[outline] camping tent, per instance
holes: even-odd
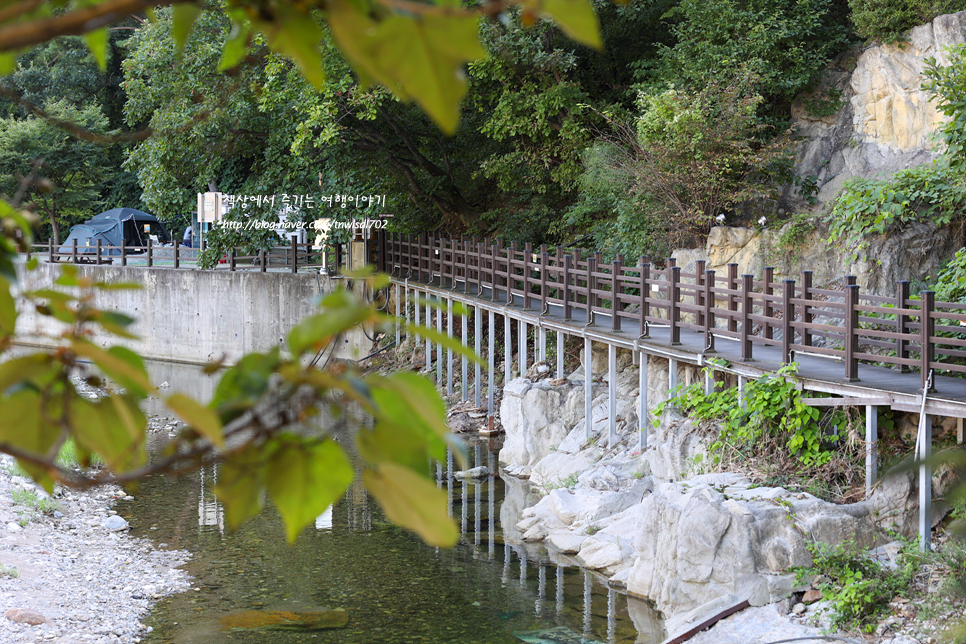
[[[72,227],[69,235],[60,248],[60,253],[70,253],[73,249],[73,239],[77,240],[78,254],[96,254],[97,239],[101,240],[102,246],[146,246],[151,235],[155,236],[160,244],[169,242],[170,238],[162,223],[154,216],[132,208],[116,208],[97,215],[87,222]],[[120,249],[102,250],[103,255],[120,255]]]

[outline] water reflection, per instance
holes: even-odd
[[[450,550],[429,548],[412,535],[388,523],[361,483],[352,485],[340,501],[327,508],[291,547],[285,544],[281,522],[275,512],[266,512],[233,533],[225,531],[223,507],[213,497],[219,469],[210,465],[182,481],[157,476],[145,482],[126,514],[135,534],[192,551],[196,557],[187,567],[200,591],[174,597],[157,607],[149,623],[156,629],[149,642],[179,644],[307,644],[313,642],[411,644],[492,644],[553,641],[564,632],[575,641],[615,644],[655,644],[663,638],[659,617],[648,604],[609,589],[604,579],[572,565],[567,558],[523,542],[513,528],[524,508],[533,502],[522,481],[507,483],[491,475],[482,480],[459,480],[451,451],[443,463],[433,464],[438,488],[448,490],[448,508],[464,534],[461,544]],[[346,628],[309,633],[286,632],[218,632],[218,618],[242,610],[313,610],[321,607],[344,608],[350,615]],[[467,469],[486,465],[491,472],[496,469],[498,445],[478,441],[469,447]]]

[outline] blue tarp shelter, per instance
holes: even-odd
[[[163,224],[154,216],[132,208],[116,208],[97,215],[87,222],[72,227],[69,235],[60,248],[60,253],[70,253],[73,249],[73,240],[77,239],[78,254],[95,254],[98,238],[103,246],[146,246],[151,235],[156,236],[159,243],[170,243],[170,237]],[[102,250],[102,255],[120,255],[120,249]]]

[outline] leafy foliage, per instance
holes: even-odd
[[[800,584],[805,578],[818,574],[825,579],[818,585],[824,599],[828,601],[832,627],[837,629],[858,630],[868,633],[874,632],[877,617],[883,612],[894,597],[908,594],[909,587],[918,571],[921,557],[913,544],[906,542],[897,557],[897,568],[891,569],[867,553],[856,549],[854,543],[848,541],[834,546],[821,543],[809,543],[808,547],[813,559],[812,568],[797,570],[797,578]]]
[[[745,390],[745,408],[738,404],[737,388],[718,389],[707,395],[701,384],[696,383],[682,389],[655,409],[655,423],[660,423],[659,416],[667,406],[674,406],[696,419],[723,420],[718,438],[710,447],[712,452],[721,452],[725,447],[750,456],[760,449],[764,443],[776,440],[784,444],[785,449],[806,467],[821,466],[831,461],[839,432],[832,434],[825,431],[829,424],[844,431],[846,419],[842,412],[833,412],[831,418],[822,420],[820,408],[804,404],[800,390],[796,389],[794,376],[798,364],[792,363],[780,369],[773,375],[749,382]]]
[[[766,127],[757,119],[756,110],[763,98],[756,91],[756,77],[743,70],[733,78],[712,80],[701,92],[693,93],[676,89],[641,94],[638,103],[642,113],[633,128],[614,123],[617,133],[609,142],[611,146],[599,147],[590,155],[586,182],[598,185],[612,177],[617,179],[617,186],[626,186],[634,207],[627,210],[648,212],[644,226],[651,235],[662,228],[661,241],[667,248],[697,243],[712,225],[716,216],[746,200],[771,196],[775,193],[776,183],[788,179],[791,165],[790,139],[784,135],[767,141]]]
[[[698,91],[742,64],[759,78],[758,90],[768,103],[776,100],[789,101],[799,92],[809,86],[832,57],[845,49],[848,42],[847,18],[835,0],[805,0],[797,2],[785,2],[781,0],[683,0],[673,11],[679,21],[674,27],[678,43],[663,50],[661,76]]]
[[[829,225],[829,243],[842,243],[856,254],[870,243],[862,238],[868,235],[888,233],[914,221],[929,222],[938,227],[962,219],[963,208],[966,204],[966,186],[959,171],[943,158],[934,162],[898,171],[888,179],[854,179],[846,182],[826,219]]]
[[[966,172],[966,46],[960,45],[948,49],[949,65],[940,65],[933,59],[927,59],[924,73],[925,80],[922,88],[932,93],[937,107],[947,118],[942,126],[941,135],[946,144],[946,155],[950,169],[961,178]]]
[[[106,175],[107,157],[105,148],[95,143],[81,140],[46,120],[38,117],[18,118],[0,119],[0,191],[10,199],[25,185],[24,198],[32,203],[50,224],[55,243],[60,241],[60,228],[81,221],[96,213],[101,203],[101,185]],[[48,112],[57,117],[73,122],[90,131],[103,133],[109,124],[97,104],[79,108],[63,101],[48,105]],[[32,180],[27,180],[32,174],[37,176]]]
[[[858,34],[866,39],[892,43],[903,39],[905,32],[911,28],[928,22],[940,15],[966,10],[966,3],[962,0],[849,0],[852,21]]]

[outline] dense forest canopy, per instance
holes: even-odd
[[[787,130],[791,99],[816,84],[830,58],[865,38],[895,39],[901,31],[940,12],[966,8],[964,0],[908,0],[909,6],[872,0],[633,0],[625,4],[592,0],[600,40],[581,2],[545,3],[550,21],[522,6],[450,24],[453,42],[424,50],[404,39],[371,55],[399,59],[400,74],[425,75],[453,66],[466,78],[463,98],[428,83],[373,77],[347,38],[335,2],[307,28],[320,42],[312,51],[292,45],[278,32],[246,28],[237,4],[176,5],[133,16],[108,30],[102,49],[103,72],[81,35],[60,37],[19,55],[3,82],[0,109],[0,189],[9,197],[32,168],[50,182],[34,187],[29,196],[45,223],[40,236],[64,237],[64,228],[102,209],[123,205],[140,207],[184,228],[202,190],[251,195],[294,194],[329,195],[386,195],[397,231],[414,232],[433,230],[552,244],[593,234],[597,245],[626,254],[664,253],[675,244],[698,243],[716,216],[739,221],[743,201],[772,198],[790,178],[793,133]],[[112,136],[108,146],[58,134],[49,116],[75,122],[84,130]],[[333,208],[334,216],[359,215],[358,209]],[[440,104],[459,105],[452,119]]]

